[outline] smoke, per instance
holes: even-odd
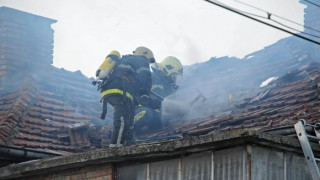
[[[163,104],[163,120],[172,123],[180,121],[190,121],[201,118],[218,115],[218,114],[230,112],[236,109],[238,104],[246,98],[251,97],[260,92],[270,87],[268,86],[260,87],[261,83],[271,77],[279,77],[291,71],[299,68],[313,61],[320,61],[319,47],[294,37],[290,37],[282,40],[257,52],[250,54],[241,59],[232,57],[222,57],[218,58],[214,57],[206,62],[184,67],[184,75],[178,82],[179,88],[175,94],[166,98]]]
[[[163,101],[162,108],[162,118],[164,122],[164,124],[169,124],[173,123],[177,120],[180,121],[184,119],[189,114],[188,110],[189,108],[184,105],[182,101],[178,101],[169,97]]]

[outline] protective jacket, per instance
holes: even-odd
[[[137,104],[137,99],[142,95],[148,95],[150,94],[152,82],[151,81],[151,72],[150,72],[148,60],[144,56],[128,55],[124,55],[117,63],[109,77],[105,80],[104,84],[101,89],[101,95],[103,99],[113,95],[122,95],[127,98],[131,100],[135,104]]]

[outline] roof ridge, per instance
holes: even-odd
[[[11,108],[8,110],[0,121],[0,144],[10,144],[10,139],[12,139],[15,134],[17,134],[22,117],[26,115],[28,112],[32,103],[33,105],[36,101],[36,97],[38,93],[38,88],[36,87],[36,83],[34,79],[30,77],[27,77],[23,82],[21,87],[20,87],[18,91],[19,94],[15,100]]]

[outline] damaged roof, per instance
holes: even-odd
[[[80,103],[87,102],[81,106],[83,107],[75,107],[65,102],[54,93],[43,89],[33,78],[26,78],[18,89],[3,93],[0,98],[0,115],[1,119],[0,124],[0,143],[17,147],[22,147],[32,149],[52,150],[65,153],[66,152],[74,152],[79,151],[79,147],[71,144],[70,139],[69,129],[75,128],[74,124],[88,124],[94,120],[98,120],[98,109],[93,109],[95,106],[100,108],[97,103],[92,101],[92,99],[84,99],[79,98],[80,102],[74,101],[74,103]],[[80,87],[77,91],[81,91]],[[70,96],[67,93],[66,96]]]
[[[235,129],[250,129],[264,131],[268,131],[284,135],[290,135],[295,134],[293,125],[300,119],[304,119],[310,124],[319,122],[320,116],[320,64],[316,63],[312,63],[301,68],[288,73],[274,81],[269,85],[264,88],[264,90],[250,98],[245,99],[236,105],[231,112],[220,114],[206,118],[196,120],[178,125],[175,127],[168,127],[163,131],[150,135],[152,137],[165,136],[175,134],[181,134],[185,137],[186,136],[202,135],[207,133]]]
[[[0,7],[0,78],[0,145],[26,149],[64,154],[96,148],[96,142],[89,143],[87,135],[81,131],[90,129],[90,123],[101,122],[98,118],[101,109],[100,98],[99,94],[91,83],[92,80],[83,75],[80,71],[72,72],[52,66],[53,42],[53,30],[50,25],[57,21],[6,7]]]
[[[0,23],[6,32],[1,38],[0,49],[3,53],[0,57],[0,144],[8,146],[65,154],[99,148],[103,147],[108,144],[110,128],[106,122],[99,119],[101,110],[100,98],[99,94],[91,84],[92,79],[85,77],[80,71],[72,72],[52,67],[53,30],[48,26],[48,39],[42,39],[39,46],[28,46],[28,42],[32,41],[32,37],[42,33],[33,29],[31,36],[25,36],[23,29],[19,29],[21,22],[16,19],[0,17]],[[291,72],[275,80],[271,85],[264,87],[262,91],[256,95],[246,99],[240,103],[230,112],[182,123],[172,125],[161,131],[147,136],[149,138],[177,134],[181,134],[185,137],[200,135],[227,130],[244,129],[279,132],[278,130],[285,129],[287,134],[295,134],[289,129],[300,119],[304,119],[309,123],[319,122],[319,100],[320,64],[313,63],[304,67]],[[36,52],[40,54],[23,54],[20,50],[23,46],[27,52]],[[13,36],[12,31],[24,37]],[[48,42],[49,46],[41,46]],[[53,22],[50,18],[49,24]]]

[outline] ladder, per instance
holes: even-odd
[[[306,161],[311,173],[313,180],[320,180],[320,175],[319,170],[317,165],[317,161],[320,161],[320,159],[319,158],[315,158],[311,147],[309,142],[309,138],[312,139],[314,139],[320,142],[320,123],[314,124],[316,125],[309,124],[308,125],[304,119],[300,119],[294,126],[299,140],[305,156]],[[309,126],[312,127],[316,135],[317,136],[313,136],[306,133],[305,126]]]

